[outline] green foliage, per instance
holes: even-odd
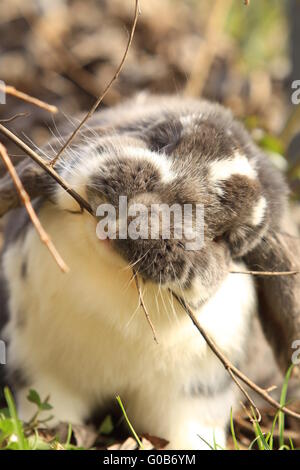
[[[31,388],[27,397],[28,401],[35,403],[40,411],[51,410],[52,408],[52,407],[48,402],[49,397],[42,401],[39,395],[35,390],[32,389]]]
[[[260,68],[270,67],[275,63],[271,62],[280,56],[283,57],[287,55],[287,29],[286,20],[287,0],[260,0],[255,2],[255,9],[253,4],[246,8],[241,8],[240,2],[234,2],[227,19],[226,29],[228,33],[237,43],[239,47],[240,63],[241,68],[247,73]]]
[[[114,427],[111,416],[109,415],[107,415],[101,424],[99,428],[99,434],[104,435],[109,435],[113,432],[114,428]]]
[[[256,415],[253,409],[251,409],[252,416],[250,416],[255,436],[255,439],[250,444],[248,450],[252,450],[256,445],[259,450],[296,450],[291,439],[289,439],[287,444],[284,436],[285,432],[285,415],[283,411],[278,411],[275,416],[272,425],[271,429],[266,435],[262,430],[261,426],[256,417]],[[283,408],[286,404],[286,399],[289,381],[293,367],[293,365],[291,365],[286,374],[281,392],[280,404]],[[231,434],[233,439],[235,450],[239,450],[239,445],[236,437],[232,414],[231,412]],[[279,438],[279,444],[277,448],[274,443],[274,432],[278,422]]]
[[[57,437],[46,440],[38,431],[41,427],[45,427],[46,423],[52,418],[50,416],[41,420],[40,415],[41,412],[49,411],[53,408],[49,402],[49,397],[43,400],[35,390],[30,390],[27,397],[30,402],[36,405],[37,411],[28,423],[22,422],[18,417],[14,400],[10,390],[6,387],[4,390],[4,394],[7,404],[7,408],[0,410],[0,450],[53,450],[57,449],[72,450],[84,450],[84,448],[71,444],[72,436],[72,426],[69,424],[67,435],[65,442],[60,443]],[[277,412],[272,423],[271,429],[267,433],[262,430],[261,424],[257,420],[255,412],[252,408],[249,417],[251,420],[255,437],[250,444],[248,450],[256,448],[260,450],[296,450],[291,439],[285,438],[285,414],[281,410]],[[129,419],[121,399],[118,395],[116,398],[122,411],[125,420],[129,428],[141,449],[143,449],[142,443]],[[98,432],[102,435],[108,436],[112,434],[114,427],[111,416],[109,414],[101,424]],[[286,404],[288,385],[293,366],[291,366],[287,372],[283,384],[281,393],[280,404],[283,408]],[[233,414],[231,409],[230,416],[230,425],[231,433],[235,450],[240,450],[241,446],[238,441],[238,437],[235,430]],[[200,435],[199,438],[203,441],[213,450],[223,450],[214,437],[212,445],[208,443]],[[276,427],[278,430],[278,438],[274,440],[274,434]]]
[[[7,435],[3,442],[6,442],[5,447],[12,450],[29,450],[29,445],[28,441],[25,437],[23,426],[21,422],[18,418],[15,403],[10,390],[6,387],[4,391],[5,398],[7,403],[10,417],[1,419],[0,424],[4,430],[4,434]],[[2,439],[2,432],[1,434],[1,441]]]

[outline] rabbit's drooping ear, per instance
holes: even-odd
[[[264,230],[257,242],[243,256],[249,270],[270,272],[300,271],[300,238],[289,210],[288,194],[289,190],[282,174],[271,164],[270,160],[253,142],[246,131],[236,121],[233,126],[233,133],[248,158],[255,162],[257,174],[266,202],[264,221]],[[255,281],[257,286],[258,306],[258,312],[264,333],[273,350],[275,358],[281,370],[285,372],[292,362],[292,357],[295,352],[294,340],[300,340],[300,274],[291,275],[256,276]]]
[[[295,351],[294,340],[300,340],[300,275],[296,275],[266,276],[256,277],[259,308],[259,317],[265,334],[273,349],[274,354],[278,364],[283,372],[288,368],[292,361],[292,356]],[[263,271],[288,271],[299,270],[300,260],[300,239],[284,232],[284,227],[282,227],[282,232],[269,232],[261,241],[258,246],[246,256],[246,261],[249,269]]]
[[[52,178],[41,168],[30,160],[26,159],[19,163],[16,167],[17,172],[25,188],[31,199],[40,196],[48,196],[54,186]],[[21,200],[9,173],[6,173],[0,180],[0,217],[1,217],[11,210],[21,205]]]
[[[267,228],[259,242],[244,257],[249,269],[257,271],[277,272],[300,271],[300,239],[288,207],[287,186],[281,174],[271,164],[268,158],[258,152],[257,164],[260,182],[266,197],[269,217]],[[290,275],[256,276],[258,299],[258,313],[265,335],[272,347],[276,360],[282,371],[286,371],[292,361],[292,356],[295,351],[294,341],[300,339],[300,274]]]

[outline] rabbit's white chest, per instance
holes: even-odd
[[[151,284],[141,285],[144,301],[155,328],[159,344],[154,342],[152,333],[143,311],[139,304],[137,292],[130,270],[112,265],[106,260],[101,261],[90,249],[84,234],[75,240],[72,231],[72,224],[64,223],[64,229],[57,230],[57,214],[54,222],[47,214],[47,229],[71,270],[67,275],[60,272],[45,248],[39,241],[34,230],[30,230],[24,242],[15,244],[8,250],[4,261],[6,273],[10,283],[12,319],[7,330],[11,339],[10,360],[17,365],[22,359],[22,366],[35,383],[41,394],[63,395],[62,390],[69,390],[81,404],[77,406],[75,416],[66,403],[57,404],[66,418],[76,420],[78,415],[85,415],[86,404],[90,407],[118,394],[127,396],[129,391],[144,390],[144,397],[154,395],[159,383],[162,399],[172,395],[179,388],[183,391],[192,387],[194,382],[210,382],[213,387],[218,381],[218,373],[222,367],[188,317],[176,301],[172,300],[169,293]],[[222,350],[235,362],[243,356],[248,329],[249,319],[255,309],[255,294],[252,280],[248,275],[229,274],[213,297],[197,310],[198,319]],[[26,260],[26,278],[21,277],[22,265]]]

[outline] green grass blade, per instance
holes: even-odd
[[[211,450],[215,450],[213,446],[207,441],[202,437],[201,436],[197,434],[197,435],[210,449]]]
[[[260,438],[260,436],[256,436],[255,440],[254,438],[253,440],[250,444],[248,448],[248,450],[252,450],[253,447],[256,442],[258,442],[258,441]]]
[[[259,448],[259,450],[271,450],[269,445],[266,439],[256,418],[256,415],[254,410],[251,406],[251,410],[253,418],[252,422],[256,437],[258,438],[257,441]]]
[[[116,398],[118,402],[123,414],[126,421],[132,433],[138,444],[140,449],[144,450],[144,449],[143,445],[133,427],[128,417],[124,407],[121,399],[120,396],[117,396]]]
[[[289,441],[291,450],[295,450],[294,444],[291,438],[289,436]]]
[[[215,436],[215,432],[213,429],[213,446],[214,450],[218,450],[217,447],[217,445]]]
[[[284,444],[284,445],[279,447],[279,450],[290,450],[290,447],[288,445]]]
[[[253,424],[256,436],[258,437],[258,441],[257,439],[258,445],[260,450],[271,450],[261,430],[261,428],[258,422],[257,421],[253,423]]]
[[[68,432],[66,441],[64,445],[65,447],[69,447],[71,443],[72,433],[73,429],[72,431],[72,426],[70,423],[68,426]]]
[[[274,438],[273,438],[275,430],[276,424],[279,414],[280,413],[276,413],[276,414],[273,421],[272,426],[271,432],[269,440],[269,445],[271,449],[272,450],[273,450],[274,444]]]
[[[234,427],[233,416],[232,408],[231,407],[230,416],[230,424],[231,434],[233,439],[234,445],[235,450],[240,450],[240,448],[237,441]]]
[[[17,443],[16,443],[19,450],[28,450],[28,446],[27,441],[24,435],[22,424],[18,418],[15,404],[11,393],[8,387],[4,387],[4,393],[5,397],[13,424],[14,428],[14,432],[17,438]]]
[[[280,404],[282,407],[286,405],[286,398],[287,394],[288,384],[291,374],[293,367],[293,365],[291,365],[288,370],[286,374],[282,388],[280,400]],[[285,417],[284,412],[280,411],[279,412],[278,420],[279,436],[279,446],[280,448],[284,446],[284,437]]]

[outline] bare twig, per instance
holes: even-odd
[[[3,134],[13,142],[20,148],[32,159],[50,175],[68,194],[76,200],[81,208],[83,208],[93,215],[93,211],[89,203],[79,195],[76,191],[69,187],[67,182],[51,167],[33,150],[25,143],[7,128],[0,123],[0,132]]]
[[[64,272],[68,272],[69,270],[65,263],[56,249],[49,236],[46,232],[42,226],[32,205],[28,194],[25,190],[21,181],[8,155],[5,147],[0,143],[0,154],[3,161],[7,169],[10,174],[14,184],[25,207],[31,220],[39,235],[41,240],[47,247],[56,262],[60,268]]]
[[[0,123],[10,123],[15,120],[21,117],[27,117],[31,114],[29,113],[25,113],[21,112],[23,113],[18,113],[14,115],[9,118],[3,119],[0,120]]]
[[[0,83],[0,90],[15,97],[34,105],[46,110],[51,113],[55,113],[54,114],[58,112],[58,108],[56,106],[50,105],[36,98],[29,95],[18,90],[12,86],[10,86]]]
[[[260,387],[256,384],[232,364],[229,360],[220,350],[217,346],[214,341],[201,325],[196,317],[194,313],[187,303],[181,298],[177,294],[170,290],[171,295],[175,298],[184,309],[208,345],[209,347],[218,358],[221,362],[232,378],[232,374],[239,379],[259,395],[273,407],[279,410],[296,419],[300,420],[300,414],[297,413],[284,406],[281,406],[279,402],[272,398],[267,391]],[[240,387],[240,382],[235,380],[235,382],[239,387],[245,395],[243,388]],[[250,402],[252,406],[253,404],[252,399]]]
[[[228,372],[232,379],[236,384],[248,401],[251,405],[252,407],[255,411],[257,415],[256,418],[259,423],[261,420],[261,414],[258,408],[248,393],[243,386],[238,380],[234,374],[231,370],[232,369],[227,369]]]
[[[272,385],[266,389],[266,392],[270,392],[276,390],[278,387],[276,385]]]
[[[135,0],[135,9],[133,23],[124,54],[120,63],[115,73],[112,78],[107,85],[102,93],[98,98],[92,107],[82,120],[78,126],[64,144],[57,154],[52,160],[49,165],[52,167],[56,164],[57,161],[65,150],[71,143],[86,122],[93,114],[101,103],[114,82],[118,77],[122,69],[127,57],[133,39],[138,18],[140,10],[139,9],[139,0]]]
[[[233,0],[213,0],[211,7],[209,17],[205,27],[204,42],[196,53],[191,73],[189,77],[184,91],[187,96],[201,96],[207,79],[217,52],[220,48],[224,28],[224,24],[231,5]]]
[[[300,271],[294,270],[296,271],[253,271],[249,270],[237,271],[233,270],[229,272],[233,274],[245,274],[259,276],[289,276],[296,275],[300,273]]]
[[[153,334],[154,341],[158,344],[158,342],[154,326],[152,322],[146,307],[144,302],[138,279],[137,274],[133,269],[133,271],[134,277],[138,293],[139,297],[139,301],[142,308],[145,314],[146,319],[149,324]]]

